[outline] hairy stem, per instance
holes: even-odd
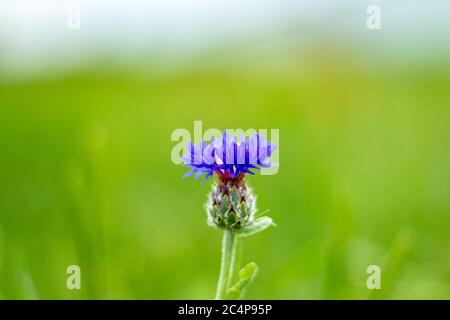
[[[236,272],[237,265],[236,253],[237,241],[237,237],[235,233],[229,230],[224,230],[224,236],[222,242],[222,253],[220,273],[219,278],[215,299],[218,300],[223,300],[225,297],[226,290],[230,287]]]
[[[230,266],[230,270],[228,276],[227,285],[227,289],[231,287],[238,279],[239,272],[240,268],[240,261],[241,259],[240,254],[242,243],[241,241],[238,241],[238,236],[234,235],[235,239],[234,240],[234,244],[232,249]]]

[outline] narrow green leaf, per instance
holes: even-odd
[[[262,217],[257,219],[249,225],[244,227],[242,227],[236,230],[236,232],[239,236],[244,237],[252,235],[262,231],[268,228],[269,226],[273,225],[273,222],[271,218],[267,217]]]
[[[244,291],[247,286],[250,282],[255,276],[257,271],[257,266],[254,262],[247,264],[245,267],[240,270],[239,275],[239,281],[233,286],[226,291],[225,299],[232,300],[234,300],[241,299],[244,293]]]
[[[261,217],[270,212],[270,209],[267,209],[261,212],[257,213],[255,217],[257,218]]]

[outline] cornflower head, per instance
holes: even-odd
[[[184,175],[185,177],[195,174],[196,179],[204,175],[204,182],[215,173],[220,180],[228,181],[235,180],[242,180],[245,174],[254,174],[253,170],[259,170],[260,167],[269,168],[272,164],[269,159],[276,146],[267,141],[260,135],[256,133],[250,138],[241,135],[239,141],[236,136],[231,136],[224,131],[221,139],[216,140],[214,136],[208,145],[206,141],[202,141],[200,145],[196,146],[191,143],[188,144],[188,153],[183,156],[184,164],[192,168],[189,172]]]
[[[197,179],[203,176],[203,183],[211,177],[216,176],[218,180],[213,185],[213,189],[209,196],[206,206],[208,217],[208,224],[222,228],[236,230],[249,225],[254,221],[256,210],[256,199],[251,190],[246,183],[245,178],[246,174],[254,175],[255,171],[275,165],[269,159],[276,146],[267,141],[260,135],[256,133],[248,138],[243,135],[233,137],[224,131],[220,140],[212,138],[210,143],[203,141],[198,145],[188,144],[187,153],[183,155],[184,165],[192,169],[183,176],[187,177],[193,175]]]

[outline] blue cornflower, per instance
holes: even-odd
[[[238,266],[237,251],[239,239],[249,236],[262,231],[274,224],[269,216],[262,216],[264,212],[257,216],[256,198],[252,190],[246,183],[244,178],[246,174],[254,174],[253,170],[258,170],[262,168],[268,168],[274,165],[269,159],[276,146],[267,141],[260,135],[256,133],[249,138],[240,135],[239,142],[236,136],[231,136],[225,130],[219,140],[212,138],[210,144],[203,140],[198,146],[189,142],[187,153],[182,156],[185,166],[192,168],[184,177],[195,174],[196,179],[204,175],[204,182],[215,173],[219,180],[213,184],[206,203],[205,208],[207,215],[207,221],[210,226],[224,230],[224,237],[222,243],[222,255],[221,268],[216,295],[216,299],[237,299],[241,297],[244,287],[253,278],[257,268],[254,263],[247,264],[239,273],[240,280],[234,286],[230,281],[237,277]],[[242,274],[246,275],[244,280]]]
[[[186,177],[195,174],[196,179],[204,175],[204,182],[215,173],[221,181],[241,180],[245,174],[254,174],[253,170],[259,170],[261,167],[268,168],[273,164],[269,159],[276,146],[266,140],[260,135],[256,133],[249,138],[241,135],[239,141],[236,136],[231,136],[224,130],[221,140],[212,138],[210,143],[203,141],[199,145],[195,145],[190,142],[188,145],[188,150],[187,154],[183,155],[184,165],[193,168],[182,177]]]

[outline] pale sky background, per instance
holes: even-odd
[[[107,57],[119,61],[128,61],[134,58],[148,56],[166,61],[187,60],[212,49],[226,47],[244,51],[252,45],[268,48],[291,45],[302,46],[311,41],[334,41],[381,55],[397,56],[401,59],[408,57],[432,56],[437,53],[448,50],[450,39],[450,1],[442,0],[419,1],[391,0],[378,1],[352,0],[333,1],[313,0],[143,0],[0,0],[0,68],[15,71],[47,69],[53,66],[68,66],[88,64]],[[366,27],[366,8],[371,4],[378,4],[382,11],[382,30],[369,32]],[[81,29],[76,31],[67,29],[68,8],[73,4],[81,9]]]

